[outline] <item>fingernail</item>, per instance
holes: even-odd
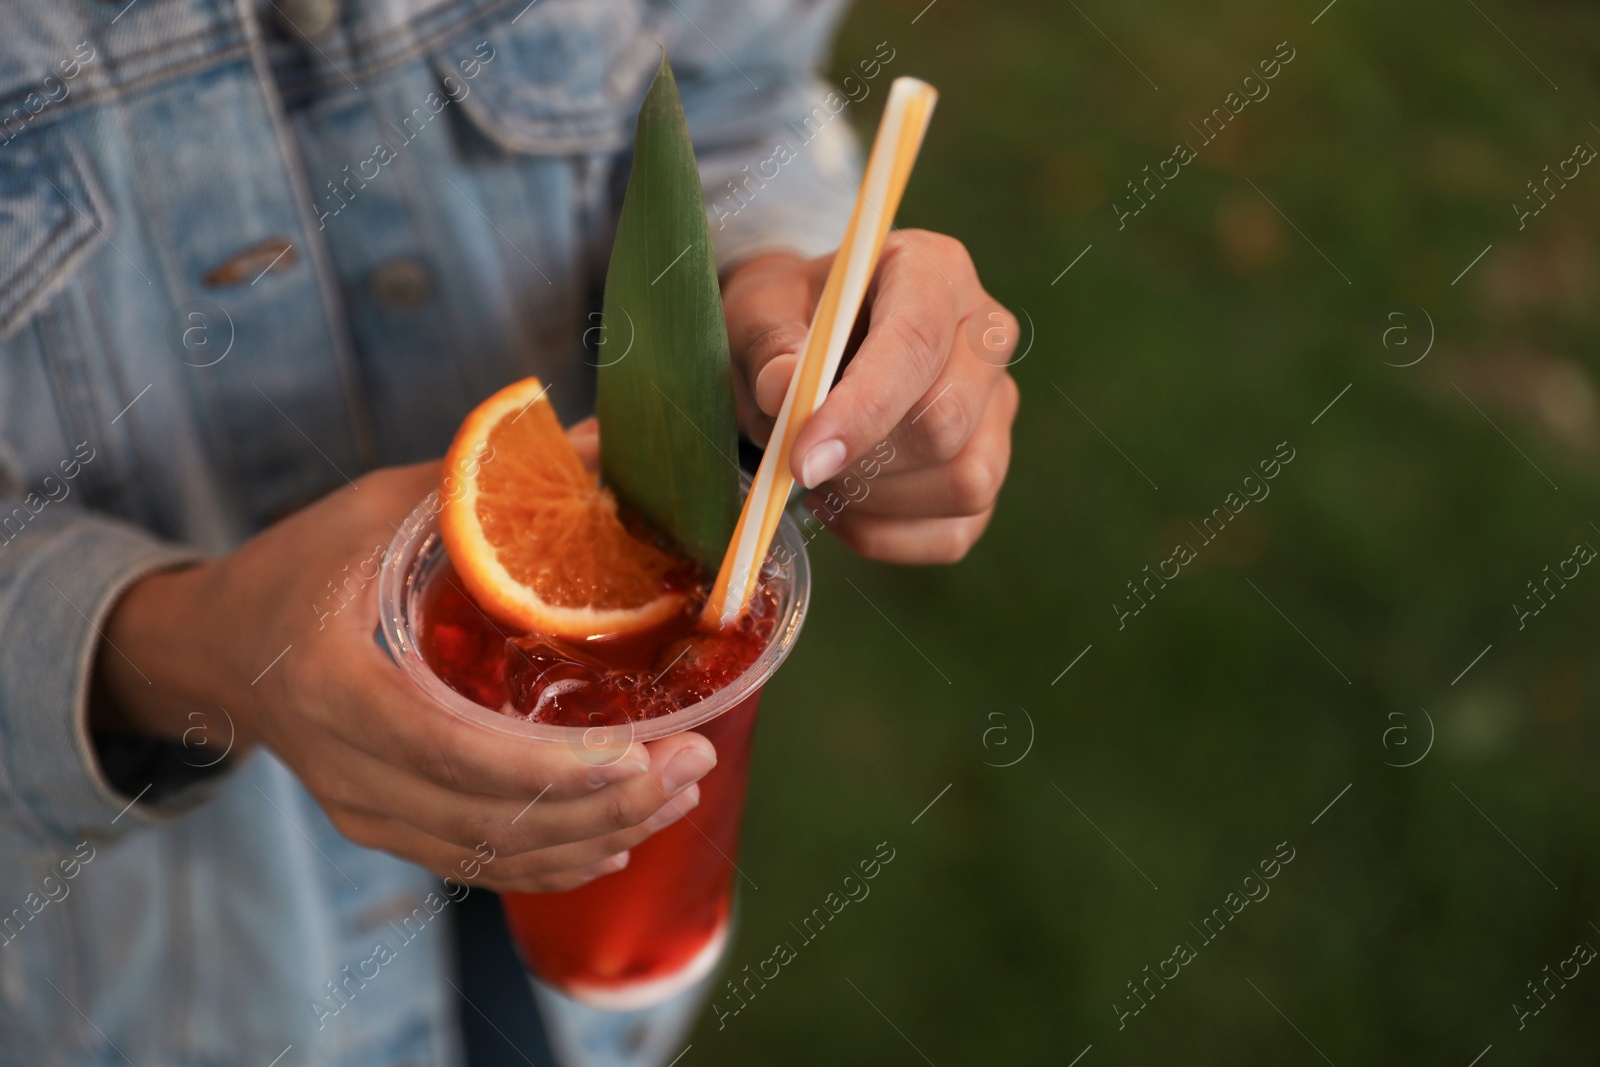
[[[679,751],[669,762],[662,772],[661,784],[669,796],[676,795],[690,784],[701,779],[715,767],[717,761],[715,753],[709,744],[694,744]]]
[[[581,869],[576,873],[593,877],[597,877],[618,871],[628,866],[631,857],[630,852],[624,851]]]
[[[670,799],[654,814],[646,822],[646,828],[652,833],[659,831],[676,822],[700,803],[700,792],[697,784],[692,784],[679,795]]]
[[[634,757],[629,756],[612,763],[603,764],[594,768],[589,777],[590,785],[596,788],[629,780],[647,772],[649,768],[647,764]]]
[[[840,439],[828,439],[813,447],[807,454],[802,464],[801,480],[806,489],[812,489],[835,475],[843,467],[847,454],[845,444]]]

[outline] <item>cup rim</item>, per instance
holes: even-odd
[[[429,569],[446,556],[440,533],[440,495],[437,490],[429,494],[398,528],[384,557],[378,588],[381,634],[393,661],[430,702],[469,724],[512,737],[565,743],[593,762],[609,753],[620,759],[631,743],[656,740],[698,727],[737,706],[760,689],[793,649],[809,606],[811,579],[805,541],[791,515],[783,513],[765,566],[775,565],[774,556],[787,556],[787,566],[780,566],[781,585],[778,622],[765,648],[737,679],[711,696],[667,715],[610,726],[580,727],[531,722],[483,706],[452,689],[429,666],[413,636],[413,594]],[[741,478],[748,489],[748,475]]]

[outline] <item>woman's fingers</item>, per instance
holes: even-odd
[[[795,440],[793,473],[808,489],[823,483],[896,429],[939,379],[959,339],[957,327],[985,298],[965,248],[955,239],[916,230],[890,235],[869,298],[867,334],[839,380]],[[976,371],[993,374],[995,369],[980,363]]]
[[[562,800],[586,795],[599,787],[648,773],[652,768],[648,751],[639,744],[598,757],[578,747],[512,735],[461,719],[428,702],[410,681],[399,672],[367,633],[347,642],[342,656],[311,658],[294,667],[293,687],[298,691],[323,693],[327,698],[307,710],[320,716],[320,725],[348,744],[384,762],[455,792],[494,795],[527,801],[550,790],[545,799]]]
[[[843,513],[829,528],[861,556],[879,561],[906,564],[948,564],[960,561],[981,535],[992,515],[992,509],[979,515],[960,518],[897,519]]]
[[[869,293],[865,335],[839,380],[796,439],[791,469],[804,486],[821,488],[808,499],[808,509],[865,556],[900,563],[941,563],[961,559],[984,529],[1010,462],[1010,431],[1019,391],[1005,369],[1018,335],[1016,319],[986,295],[963,245],[952,238],[919,230],[891,234]],[[778,259],[734,278],[725,294],[734,336],[754,354],[740,361],[756,406],[769,415],[778,410],[795,369],[804,332],[798,324],[825,280],[827,257],[810,262],[807,274]]]
[[[312,793],[330,806],[378,817],[397,819],[447,843],[465,847],[486,843],[500,853],[514,855],[590,839],[613,838],[618,842],[613,851],[631,847],[676,818],[674,802],[696,788],[710,743],[686,733],[667,740],[655,772],[606,786],[577,799],[552,800],[547,792],[525,800],[458,792],[395,768],[361,751],[342,746],[306,762],[305,781]],[[673,761],[687,751],[684,764]]]
[[[591,415],[567,428],[566,433],[569,441],[586,467],[593,471],[598,469],[600,458],[600,444],[598,419]]]
[[[457,883],[503,891],[526,892],[563,892],[625,868],[631,856],[625,848],[618,849],[609,841],[597,841],[517,856],[503,855],[484,848],[468,849],[436,838],[397,820],[344,809],[331,809],[328,816],[338,830],[356,844],[392,854]]]
[[[947,463],[960,454],[977,431],[1001,383],[1010,381],[1002,362],[992,362],[989,352],[975,352],[968,334],[971,316],[962,320],[947,359],[937,378],[915,402],[888,437],[900,456],[895,468],[901,471]],[[1009,317],[1010,312],[989,311]]]
[[[952,458],[936,465],[902,471],[898,460],[871,481],[852,471],[852,478],[826,484],[806,499],[807,511],[832,523],[832,514],[903,518],[954,518],[980,515],[993,507],[1006,474],[1010,456],[1010,432],[1017,406],[1018,389],[1009,377],[1003,377],[977,418],[977,428]]]
[[[735,375],[735,392],[740,424],[754,441],[764,444],[779,410],[795,360],[804,342],[819,290],[826,273],[829,257],[805,262],[790,254],[774,254],[743,264],[731,276],[723,294]]]

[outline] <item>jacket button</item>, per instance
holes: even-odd
[[[396,258],[379,265],[373,271],[369,279],[369,290],[378,303],[392,310],[401,311],[413,309],[427,299],[431,287],[429,273],[421,261],[411,258]]]
[[[324,38],[337,25],[339,14],[338,0],[274,0],[274,18],[280,30],[288,35],[314,39]]]

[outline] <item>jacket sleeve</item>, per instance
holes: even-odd
[[[877,54],[851,59],[851,73],[838,88],[821,79],[819,68],[826,61],[843,4],[835,0],[816,3],[749,3],[742,16],[717,19],[717,44],[688,26],[674,62],[690,128],[694,137],[719,271],[763,251],[787,250],[811,257],[836,248],[853,206],[861,168],[859,149],[851,125],[853,111],[870,96],[886,93],[893,76],[892,48],[880,45]]]
[[[0,498],[0,817],[42,848],[69,849],[84,839],[108,839],[151,821],[158,821],[202,798],[206,787],[185,788],[190,779],[200,784],[208,775],[166,772],[152,777],[141,803],[133,803],[145,783],[118,788],[106,774],[88,718],[92,672],[107,617],[120,595],[141,577],[194,560],[197,553],[163,543],[135,527],[35,493]],[[121,767],[153,766],[149,760],[129,759],[130,750],[142,747],[152,752],[163,743],[128,739],[114,744]]]

